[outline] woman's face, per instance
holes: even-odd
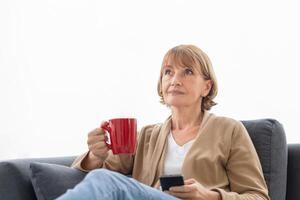
[[[199,72],[191,67],[187,66],[180,66],[176,64],[171,62],[167,62],[163,68],[162,75],[162,90],[164,102],[168,105],[172,107],[180,107],[201,106],[202,97],[206,96],[209,92],[211,87],[211,80],[205,80]]]

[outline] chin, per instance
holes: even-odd
[[[171,107],[177,107],[188,106],[186,102],[180,101],[168,101],[165,103]]]

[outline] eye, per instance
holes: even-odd
[[[169,69],[167,69],[164,71],[164,75],[167,75],[171,74],[171,70]]]
[[[192,69],[188,68],[186,68],[184,72],[186,75],[193,75],[194,73]]]

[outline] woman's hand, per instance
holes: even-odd
[[[165,192],[173,196],[177,197],[181,199],[198,200],[221,200],[221,197],[219,193],[214,191],[209,190],[205,188],[198,182],[194,179],[187,179],[189,180],[185,180],[185,185],[181,186],[176,186],[172,187],[167,191]]]
[[[106,140],[105,131],[101,128],[96,128],[88,134],[88,138],[87,142],[90,155],[95,158],[97,158],[103,161],[107,158],[109,148],[107,147]],[[101,127],[104,123],[106,122],[102,122]]]
[[[81,166],[85,169],[87,170],[91,170],[97,168],[102,165],[103,161],[108,157],[108,153],[109,149],[105,141],[106,140],[105,131],[101,128],[97,128],[89,132],[87,141],[89,152],[88,154],[82,162]],[[101,127],[104,123],[106,122],[102,122]]]

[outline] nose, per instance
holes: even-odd
[[[172,78],[171,82],[171,86],[181,86],[182,85],[181,78],[179,73],[175,73]]]

